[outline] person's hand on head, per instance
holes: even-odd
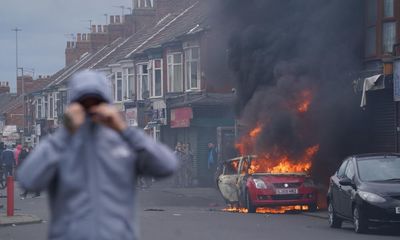
[[[91,114],[92,118],[93,121],[104,125],[118,132],[120,132],[124,131],[127,127],[126,123],[125,123],[117,109],[114,106],[104,103],[94,106],[89,109],[89,113]]]
[[[78,103],[71,103],[67,108],[64,115],[64,125],[67,130],[71,133],[75,133],[79,128],[85,121],[86,114],[84,109],[82,105]]]

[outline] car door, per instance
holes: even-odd
[[[238,187],[238,192],[239,202],[240,200],[243,204],[244,203],[245,195],[244,195],[247,183],[248,174],[248,170],[250,165],[250,156],[246,157],[243,157],[240,162],[239,167],[239,172],[237,185]]]
[[[355,193],[355,189],[351,186],[342,186],[341,189],[341,197],[340,202],[343,214],[346,217],[351,218],[353,214],[352,207],[352,205],[353,197]],[[349,161],[349,162],[346,168],[345,177],[353,181],[354,181],[355,173],[355,166],[353,161]]]
[[[342,164],[339,169],[333,177],[332,175],[331,184],[330,182],[331,192],[331,201],[336,212],[340,214],[344,214],[342,213],[341,204],[341,190],[342,190],[339,182],[345,175],[346,168],[348,163],[348,159],[346,159]]]
[[[237,184],[239,176],[239,164],[241,159],[239,158],[225,162],[223,168],[223,172],[218,178],[218,186],[221,193],[223,197],[226,201],[230,203],[234,203],[238,202],[238,188]]]

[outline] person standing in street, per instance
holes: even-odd
[[[3,151],[1,155],[2,163],[5,168],[6,177],[11,176],[13,176],[13,168],[14,168],[16,163],[15,160],[14,152],[13,151],[11,145],[7,145],[5,150]]]
[[[17,168],[19,168],[23,163],[28,156],[31,150],[30,148],[29,148],[25,145],[21,150],[20,154],[19,155],[19,162]],[[21,200],[25,199],[27,197],[28,191],[26,190],[22,190],[24,191],[20,194]],[[40,192],[36,192],[33,197],[38,197],[40,196]]]
[[[135,209],[136,183],[137,175],[162,178],[172,175],[177,169],[177,161],[172,151],[165,146],[156,142],[145,134],[142,130],[127,127],[119,112],[112,104],[111,84],[103,74],[87,70],[74,75],[69,84],[69,103],[64,116],[64,126],[39,144],[32,152],[18,170],[18,174],[21,186],[29,191],[36,191],[47,190],[49,195],[51,218],[49,230],[49,240],[107,240],[111,239],[126,240],[137,239],[138,232],[135,219],[136,215]]]

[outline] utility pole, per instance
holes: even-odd
[[[13,28],[12,31],[15,31],[16,37],[16,83],[17,85],[18,75],[18,67],[19,63],[18,60],[18,32],[22,31],[22,29],[19,29],[17,26],[14,30]]]

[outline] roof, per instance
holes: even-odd
[[[354,155],[351,157],[358,159],[368,158],[381,157],[390,157],[388,156],[395,157],[400,157],[400,154],[396,153],[368,153],[366,154],[360,154]]]
[[[154,27],[145,29],[137,32],[128,38],[126,42],[120,46],[94,66],[96,68],[100,68],[105,67],[109,64],[116,63],[121,60],[130,58],[136,54],[143,53],[144,50],[161,46],[162,44],[173,41],[186,34],[192,34],[197,33],[200,26],[207,18],[207,12],[205,9],[205,4],[201,4],[198,0],[185,9],[173,14],[170,13],[160,20]]]
[[[136,32],[127,38],[119,38],[96,52],[87,54],[81,57],[79,61],[62,69],[51,77],[51,81],[45,88],[51,88],[63,84],[75,73],[84,69],[100,69],[108,67],[110,64],[114,64],[121,60],[128,59],[133,55],[137,53],[140,53],[149,48],[156,47],[185,35],[195,34],[199,32],[201,28],[201,25],[207,17],[205,9],[206,4],[202,4],[198,1],[196,1],[185,9],[180,9],[175,13],[169,13],[159,20],[154,22],[152,27],[148,28],[144,28]]]

